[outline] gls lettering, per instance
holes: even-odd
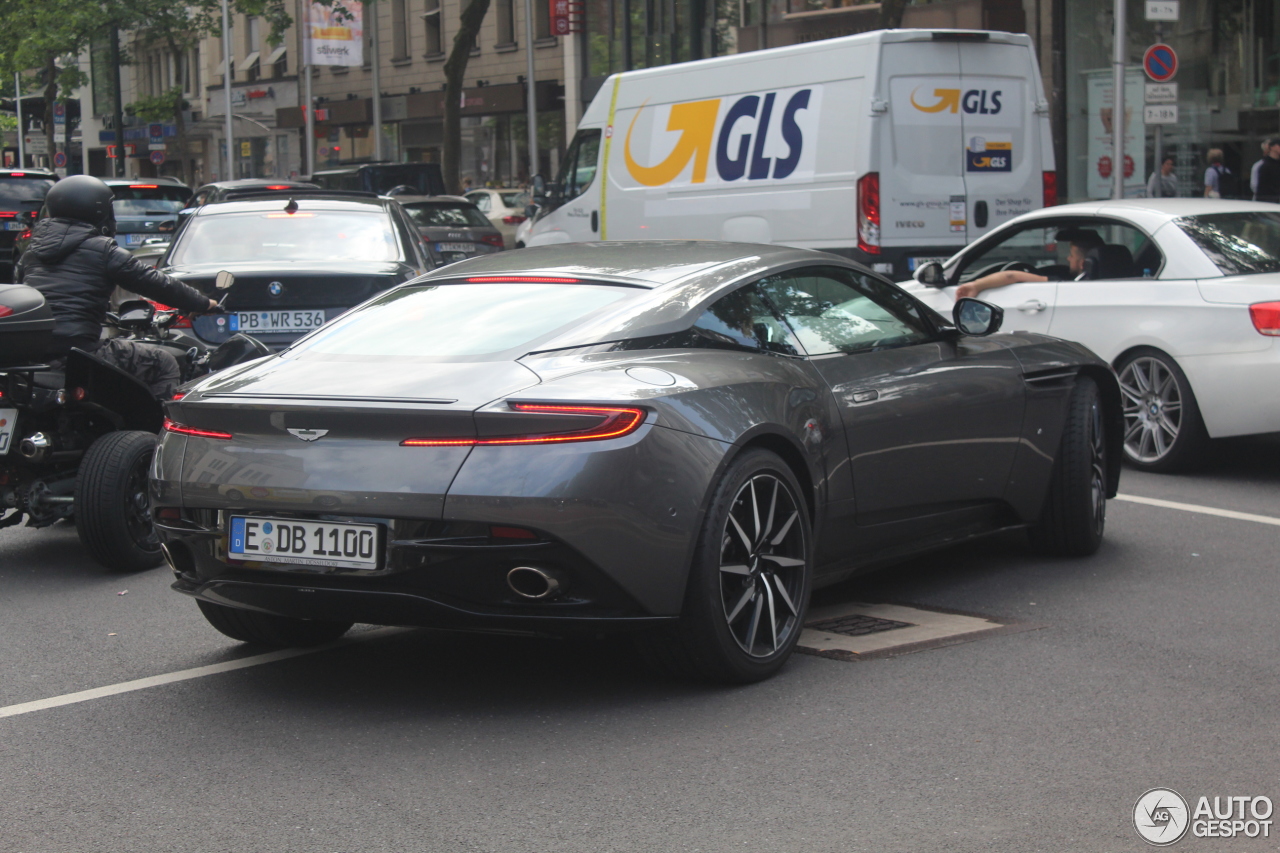
[[[781,134],[789,149],[787,156],[775,160],[762,156],[773,112],[777,93],[767,93],[763,99],[755,95],[743,96],[730,107],[722,124],[716,148],[716,168],[721,179],[725,181],[740,180],[745,174],[748,180],[769,179],[772,162],[772,177],[777,180],[790,176],[799,162],[803,149],[803,135],[796,121],[796,112],[809,106],[810,90],[806,89],[794,93],[781,114]],[[739,140],[736,156],[732,156],[729,147],[734,129],[741,119],[757,119],[753,133],[744,133]],[[748,156],[750,151],[750,163],[748,172]]]
[[[994,115],[999,114],[1002,105],[1000,100],[1003,94],[1001,90],[979,90],[975,89],[966,91],[961,101],[962,109],[968,114]]]

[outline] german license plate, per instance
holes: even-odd
[[[144,233],[139,233],[135,234],[125,234],[126,245],[133,246],[142,245],[144,241],[149,235]]]
[[[13,436],[16,428],[17,413],[17,409],[11,408],[0,408],[0,455],[7,454]]]
[[[475,251],[475,243],[437,243],[437,251],[442,252],[463,252],[470,253]]]
[[[325,324],[325,312],[321,310],[293,310],[288,311],[237,312],[230,315],[229,322],[231,332],[268,333],[311,331]]]
[[[317,566],[375,570],[379,568],[379,525],[247,516],[231,516],[228,554],[231,559]]]
[[[27,227],[25,223],[20,221],[10,221],[5,223],[5,229],[9,231],[24,231]]]

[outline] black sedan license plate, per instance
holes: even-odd
[[[379,525],[278,518],[231,516],[227,555],[233,560],[269,562],[373,570],[379,569]]]
[[[325,322],[325,310],[285,310],[281,311],[240,312],[230,314],[230,328],[231,332],[271,333],[309,331],[321,327]]]

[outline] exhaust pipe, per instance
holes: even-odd
[[[50,438],[40,431],[22,439],[19,446],[20,454],[30,461],[38,463],[44,461],[52,449],[52,442]]]
[[[558,596],[564,590],[565,584],[559,574],[551,570],[536,567],[520,566],[510,570],[507,575],[507,582],[510,589],[523,598],[534,600],[548,600]]]

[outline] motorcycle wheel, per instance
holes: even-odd
[[[110,433],[96,440],[83,457],[77,476],[75,491],[76,523],[79,539],[95,561],[114,572],[137,571],[154,567],[163,561],[159,538],[153,525],[148,487],[148,474],[157,443],[156,435],[143,431],[122,431]]]

